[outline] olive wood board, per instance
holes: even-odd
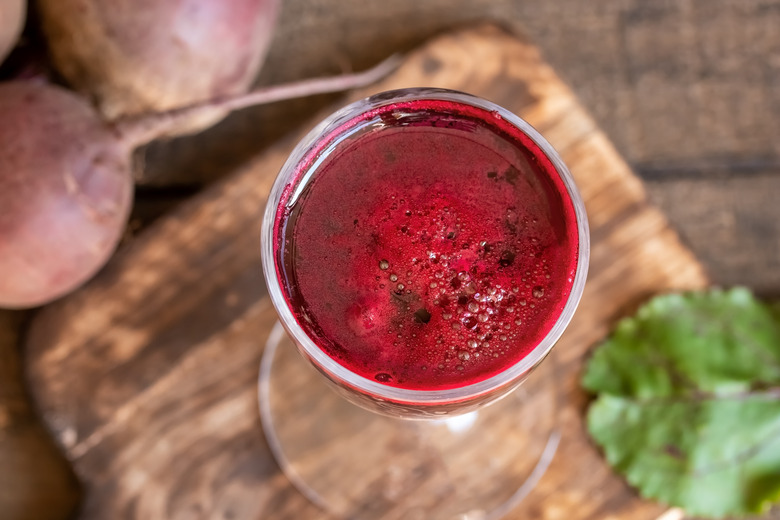
[[[258,367],[266,339],[276,319],[261,276],[259,237],[265,202],[275,176],[299,138],[326,114],[318,114],[300,133],[281,141],[241,169],[164,217],[119,251],[106,268],[83,289],[43,309],[31,325],[26,342],[26,372],[32,393],[45,420],[85,488],[80,515],[81,519],[307,519],[325,516],[290,484],[278,467],[262,434],[257,401]],[[669,520],[682,514],[642,499],[610,470],[584,430],[583,418],[588,399],[577,383],[589,349],[607,334],[614,322],[652,295],[663,291],[698,288],[708,284],[702,267],[680,241],[662,214],[648,203],[643,186],[571,92],[544,61],[535,45],[488,25],[443,35],[408,55],[395,73],[374,86],[348,95],[352,101],[383,90],[417,86],[432,86],[466,91],[500,104],[526,119],[552,143],[569,166],[583,196],[590,221],[592,246],[589,279],[577,314],[557,346],[557,377],[566,401],[560,416],[563,437],[554,461],[533,492],[507,518]]]

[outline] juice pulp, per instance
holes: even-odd
[[[420,390],[450,389],[482,381],[517,363],[537,346],[552,328],[564,308],[574,280],[579,243],[574,208],[564,184],[550,160],[527,135],[494,112],[451,101],[419,100],[400,102],[369,111],[342,125],[298,166],[296,177],[284,192],[275,223],[275,262],[286,300],[299,325],[325,353],[352,372],[390,386]]]

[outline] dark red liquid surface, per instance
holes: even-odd
[[[276,265],[288,302],[299,324],[324,352],[354,373],[392,386],[423,390],[454,388],[485,380],[518,362],[540,343],[559,317],[571,290],[577,263],[578,239],[574,209],[563,183],[548,159],[526,135],[493,113],[457,103],[422,100],[383,107],[347,123],[326,140],[347,136],[315,166],[312,156],[299,168],[298,177],[285,193],[276,221]],[[302,190],[297,184],[315,167],[315,172]]]

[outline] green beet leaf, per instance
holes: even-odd
[[[646,497],[683,508],[689,514],[714,518],[764,512],[780,498],[780,325],[777,310],[756,300],[745,288],[712,291],[658,296],[638,310],[636,316],[622,320],[610,338],[595,351],[583,374],[583,387],[597,395],[588,412],[587,423],[590,434],[601,447],[609,463]]]

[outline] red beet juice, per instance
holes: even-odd
[[[579,241],[574,207],[562,179],[543,151],[524,133],[495,112],[452,101],[422,99],[397,102],[368,111],[341,125],[297,167],[296,178],[283,193],[274,226],[276,271],[292,314],[309,337],[330,357],[354,373],[390,386],[416,390],[443,390],[481,382],[518,362],[538,345],[558,320],[569,296],[577,267]]]

